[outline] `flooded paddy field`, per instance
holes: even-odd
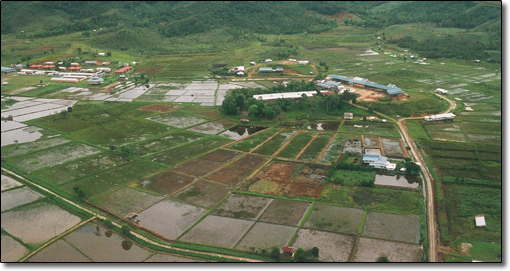
[[[432,131],[428,131],[429,135],[435,140],[444,141],[446,141],[467,142],[468,140],[464,134],[465,133],[452,132]]]
[[[234,186],[238,183],[242,181],[245,177],[247,177],[252,170],[248,168],[235,167],[231,166],[227,166],[206,176],[206,178],[212,180],[223,183],[229,185]]]
[[[361,209],[348,208],[321,204],[315,204],[308,218],[303,227],[313,229],[346,233],[356,234],[361,223],[364,211]]]
[[[207,209],[196,207],[188,204],[177,202],[167,199],[158,203],[139,213],[138,219],[140,220],[139,225],[140,225],[158,233],[170,239],[175,239],[185,231],[189,227],[198,220],[201,216],[207,212]]]
[[[35,191],[28,187],[24,186],[24,187],[14,189],[7,191],[1,193],[1,211],[3,212],[11,209],[37,200],[44,197],[43,195]]]
[[[201,133],[213,135],[217,134],[227,129],[235,124],[235,122],[233,122],[226,120],[217,120],[219,121],[215,121],[209,122],[195,126],[192,127],[188,129],[188,130]]]
[[[1,215],[2,224],[2,228],[11,235],[21,239],[23,242],[36,245],[41,244],[62,233],[80,222],[80,218],[57,206],[49,203],[35,203],[12,211],[3,212]]]
[[[99,153],[99,149],[84,144],[71,142],[67,144],[61,145],[47,149],[19,156],[9,159],[9,163],[28,171],[32,171],[46,167],[54,166],[86,156]]]
[[[324,149],[329,143],[331,139],[334,134],[319,134],[304,151],[299,158],[299,160],[307,161],[311,162],[315,162]]]
[[[403,148],[403,144],[400,139],[394,138],[381,138],[381,140],[383,147],[385,156],[390,157],[395,157],[402,158],[407,157],[405,150]]]
[[[29,253],[29,250],[24,246],[8,235],[2,233],[1,236],[1,259],[2,263],[11,262],[15,262],[21,259],[21,258]]]
[[[305,124],[305,122],[280,122],[278,125],[278,127],[281,127],[295,129],[301,129]]]
[[[33,175],[47,182],[59,185],[66,182],[92,173],[105,170],[127,162],[125,159],[118,155],[106,153],[99,154],[68,162],[63,164],[45,168],[34,171]]]
[[[107,170],[63,185],[60,187],[74,194],[73,188],[77,186],[81,188],[85,193],[87,198],[89,198],[107,193],[109,191],[121,186],[134,182],[152,174],[154,174],[164,169],[163,167],[142,161],[132,161],[132,162],[113,168]]]
[[[307,250],[315,247],[319,248],[319,260],[325,262],[348,262],[356,240],[356,235],[350,235],[335,233],[306,229],[300,229],[295,240],[292,245],[293,247],[300,248]]]
[[[273,135],[279,131],[279,129],[274,128],[270,128],[259,132],[259,133],[248,138],[246,138],[227,147],[230,149],[240,150],[241,151],[248,152],[250,151],[262,143]]]
[[[2,146],[1,152],[2,156],[6,156],[7,157],[20,155],[48,148],[67,143],[69,140],[63,137],[58,136],[47,139],[42,140],[38,140],[34,142],[23,144],[15,144],[7,146]]]
[[[342,140],[345,135],[341,134],[337,134],[333,140],[333,141],[328,147],[325,151],[319,163],[327,164],[331,164],[332,162],[336,162],[343,149],[343,145]]]
[[[148,258],[152,253],[129,240],[99,225],[99,232],[97,229],[97,225],[93,223],[88,223],[78,229],[67,235],[63,238],[65,241],[85,255],[92,261],[97,262],[141,262]]]
[[[7,131],[21,128],[25,127],[28,125],[19,122],[13,121],[3,121],[1,124],[1,131],[2,133]]]
[[[256,222],[253,226],[239,242],[235,248],[241,250],[250,251],[254,248],[255,250],[260,252],[263,248],[270,252],[272,247],[276,247],[280,248],[288,243],[293,235],[297,228],[295,227],[280,225]]]
[[[289,200],[279,199],[274,199],[271,203],[265,210],[257,221],[291,226],[298,226],[304,215],[306,211],[310,206],[310,203]]]
[[[107,195],[92,199],[91,201],[107,210],[117,214],[123,217],[132,212],[137,213],[156,202],[161,201],[164,197],[154,195],[133,189],[129,188],[122,188],[112,193]]]
[[[336,132],[338,129],[340,125],[340,122],[336,121],[327,121],[323,122],[313,122],[308,124],[305,128],[305,129],[310,130],[329,131]]]
[[[1,147],[20,143],[31,142],[41,139],[53,137],[59,134],[40,128],[32,126],[28,126],[4,132],[1,133]]]
[[[182,128],[193,126],[210,120],[204,118],[185,113],[183,112],[177,111],[174,112],[163,114],[147,118],[147,119],[161,123]]]
[[[493,135],[473,134],[467,134],[468,137],[470,141],[474,142],[485,143],[493,144],[497,144],[502,142],[502,138],[501,135]]]
[[[148,157],[151,161],[160,163],[168,165],[172,165],[194,157],[224,145],[232,141],[232,140],[222,137],[216,137],[212,138],[206,138],[199,140],[195,141],[191,143],[176,147],[158,154],[154,156]]]
[[[211,215],[209,215],[179,239],[181,240],[196,243],[231,248],[235,246],[255,222],[251,221],[226,217]]]
[[[361,236],[355,253],[354,260],[356,262],[375,262],[382,255],[386,256],[390,262],[420,262],[421,249],[420,245],[390,241],[363,237]]]
[[[90,262],[92,261],[62,238],[51,244],[26,260],[28,262]]]
[[[23,186],[23,184],[8,176],[1,174],[1,191],[3,191],[11,189],[16,187]]]
[[[250,126],[238,125],[233,127],[232,127],[220,134],[221,135],[229,138],[234,140],[238,140],[246,137],[262,130],[266,129],[267,127]]]
[[[142,156],[151,155],[151,154],[165,150],[201,139],[204,137],[196,133],[184,131],[177,131],[165,136],[150,140],[144,141],[137,143],[129,145],[129,147],[135,155]]]
[[[388,175],[376,174],[375,179],[375,185],[392,186],[408,188],[417,188],[421,186],[421,182],[419,181],[417,176],[399,176],[401,175],[392,176]]]
[[[378,238],[389,240],[400,241],[418,244],[420,238],[419,223],[420,217],[415,215],[404,215],[387,213],[377,212],[368,212],[362,233],[362,236]]]
[[[231,196],[214,210],[212,214],[215,215],[236,218],[243,219],[256,220],[263,210],[271,203],[272,199],[263,197],[259,197],[241,194],[232,194]]]
[[[227,163],[235,159],[239,156],[241,155],[241,154],[237,152],[220,149],[219,149],[204,156],[199,159],[210,161],[213,162],[217,162],[223,164]]]
[[[230,188],[226,185],[216,183],[204,180],[202,180],[195,183],[174,195],[170,198],[180,201],[193,205],[203,207],[209,209],[213,207],[230,193],[232,192],[232,188]]]
[[[284,145],[293,135],[297,133],[297,130],[284,130],[275,136],[263,145],[254,151],[254,153],[271,156],[272,155]]]
[[[174,170],[170,170],[158,175],[144,180],[140,182],[140,187],[143,189],[147,189],[155,192],[162,195],[171,194],[199,179],[193,177],[176,172]]]

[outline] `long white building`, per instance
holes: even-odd
[[[456,115],[452,113],[443,113],[445,114],[440,114],[428,116],[425,116],[424,119],[426,121],[433,121],[446,120],[451,119],[453,120]]]

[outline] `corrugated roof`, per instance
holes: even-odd
[[[393,95],[401,93],[405,92],[398,88],[392,87],[379,84],[371,82],[368,82],[368,79],[367,79],[356,77],[353,79],[341,76],[330,74],[328,77],[339,80],[355,83],[363,84],[370,87],[382,89],[387,91],[388,94]]]

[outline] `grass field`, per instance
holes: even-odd
[[[276,156],[290,159],[294,159],[303,149],[310,141],[315,135],[315,133],[311,133],[311,132],[306,133],[302,132],[295,136],[288,144],[288,145]]]

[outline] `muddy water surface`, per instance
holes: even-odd
[[[375,184],[378,185],[393,186],[411,188],[418,188],[420,185],[420,181],[419,181],[417,176],[399,176],[401,175],[392,176],[376,174]]]

